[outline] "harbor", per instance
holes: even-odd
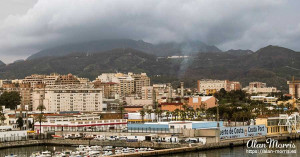
[[[273,136],[256,137],[250,138],[244,138],[232,140],[224,140],[217,143],[201,144],[180,144],[147,142],[144,141],[140,142],[123,142],[113,141],[81,140],[60,139],[44,140],[35,140],[21,141],[1,143],[0,145],[0,149],[3,150],[20,147],[23,148],[27,148],[40,146],[51,147],[66,147],[70,154],[74,152],[81,150],[77,148],[89,148],[90,145],[94,151],[105,150],[102,148],[106,148],[106,155],[104,152],[101,156],[155,156],[170,155],[175,154],[192,152],[205,151],[213,149],[233,148],[235,147],[246,146],[247,142],[252,139],[256,139],[258,143],[263,143],[269,138],[284,142],[293,141],[298,141],[300,138],[300,134],[290,134],[292,135]],[[55,150],[52,152],[63,152],[63,150]],[[39,150],[41,154],[43,152]],[[9,153],[5,155],[10,155]]]

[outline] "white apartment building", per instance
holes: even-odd
[[[32,98],[33,106],[33,110],[37,110],[37,107],[41,104],[45,105],[46,111],[60,112],[58,111],[102,111],[102,88],[96,88],[92,85],[82,85],[63,85],[47,86],[44,88],[35,88],[33,91]]]

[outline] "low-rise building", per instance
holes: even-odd
[[[252,96],[249,98],[253,101],[260,101],[267,104],[272,104],[276,105],[277,104],[276,101],[277,103],[277,98],[276,97],[272,97],[260,96]]]
[[[279,92],[276,87],[267,87],[266,83],[260,82],[251,82],[250,81],[249,86],[248,86],[242,89],[245,91],[250,94],[258,94],[266,96],[269,94]]]
[[[47,119],[41,123],[41,131],[39,130],[40,128],[40,123],[38,122],[34,123],[35,129],[38,132],[44,133],[50,131],[102,131],[107,131],[117,129],[125,129],[127,126],[127,120],[125,119],[117,119],[107,120],[109,119],[102,120],[99,115],[91,114],[85,115],[79,114],[81,115],[72,115],[56,114],[58,115],[47,116]]]

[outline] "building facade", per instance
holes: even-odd
[[[36,110],[37,107],[42,104],[46,107],[46,111],[60,112],[58,111],[81,111],[85,112],[96,111],[102,111],[102,89],[100,88],[94,88],[94,86],[90,85],[55,85],[57,86],[53,86],[42,88],[38,88],[34,89],[32,96],[33,102],[33,110]]]
[[[199,93],[206,94],[213,94],[212,91],[216,92],[221,90],[223,87],[226,91],[239,90],[241,89],[241,84],[239,82],[226,80],[198,80],[197,83],[197,88]],[[208,92],[210,93],[207,93]]]

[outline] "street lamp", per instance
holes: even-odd
[[[220,127],[219,122],[219,106],[218,101],[220,100],[216,99],[217,111],[217,127],[219,128]]]

